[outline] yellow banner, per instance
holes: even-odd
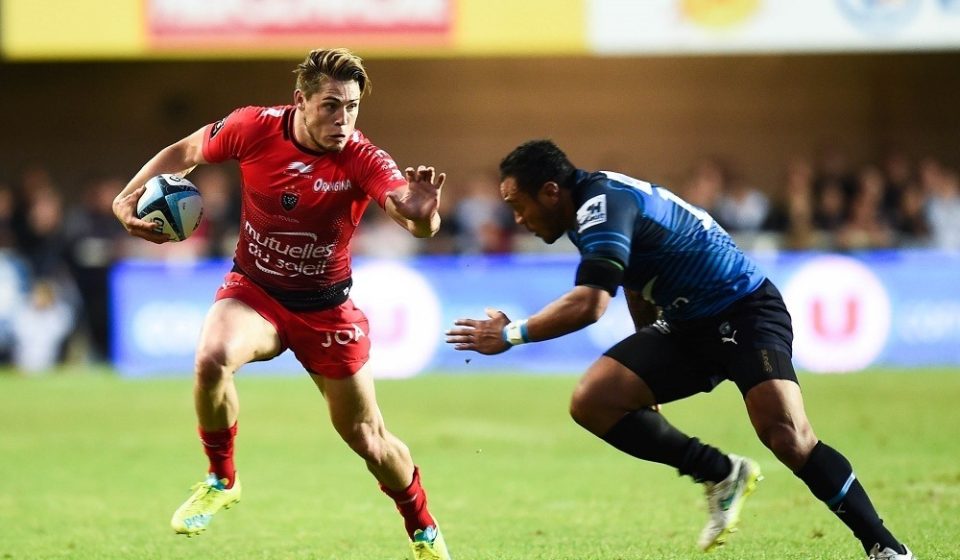
[[[142,5],[141,0],[97,0],[93,1],[49,0],[0,0],[0,51],[5,59],[60,59],[125,58],[141,56],[144,52]]]
[[[268,58],[298,56],[306,49],[333,44],[353,48],[366,57],[385,56],[438,56],[580,54],[586,52],[585,0],[393,0],[396,9],[386,10],[383,3],[356,1],[345,11],[342,4],[331,0],[277,0],[269,3],[238,0],[230,2],[159,0],[0,0],[0,52],[6,60],[115,59],[144,58]],[[402,21],[405,13],[424,14],[421,20]],[[303,17],[279,18],[285,12]]]

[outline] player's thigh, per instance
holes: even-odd
[[[576,422],[593,433],[601,436],[607,432],[628,413],[655,404],[655,399],[652,392],[644,380],[619,362],[607,356],[601,356],[588,369],[575,389],[570,402],[570,415]]]
[[[332,424],[336,430],[344,439],[349,440],[362,435],[364,430],[376,432],[383,429],[383,419],[377,403],[372,371],[369,365],[364,365],[353,375],[341,378],[331,378],[311,373],[311,377],[326,398]]]
[[[603,355],[592,364],[580,380],[572,398],[572,408],[597,408],[629,411],[656,404],[655,397],[646,382],[639,376],[616,359]]]
[[[701,351],[696,348],[694,342],[661,326],[646,326],[608,350],[604,355],[618,362],[640,379],[652,397],[652,402],[646,402],[642,405],[667,403],[688,397],[698,393],[710,391],[724,379],[717,365],[704,358]]]
[[[228,298],[217,300],[207,313],[201,334],[197,354],[198,364],[211,363],[235,368],[249,362],[269,359],[282,352],[282,345],[276,329],[272,323],[268,321],[248,305],[237,299]]]

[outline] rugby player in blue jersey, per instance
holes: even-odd
[[[551,141],[537,140],[520,145],[500,163],[502,199],[513,208],[516,221],[550,245],[566,233],[581,255],[574,288],[528,318],[511,320],[501,311],[489,310],[485,320],[461,319],[445,334],[455,349],[496,355],[518,344],[553,339],[596,323],[621,285],[638,332],[616,344],[588,368],[571,398],[570,412],[576,422],[617,449],[640,459],[665,464],[705,485],[710,517],[697,543],[705,552],[725,543],[736,526],[744,502],[762,476],[754,460],[724,452],[678,430],[659,412],[659,405],[711,390],[723,380],[733,380],[743,395],[749,417],[762,443],[852,530],[871,560],[910,560],[916,557],[886,529],[846,457],[817,438],[805,414],[802,396],[791,360],[793,335],[790,316],[777,289],[708,214],[659,186],[610,171],[589,172],[575,168],[563,152]]]

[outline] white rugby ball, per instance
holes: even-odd
[[[194,184],[185,178],[174,174],[162,174],[151,178],[145,183],[146,189],[138,201],[137,210],[138,217],[147,221],[153,221],[156,225],[156,231],[167,235],[171,241],[181,241],[192,235],[201,222],[203,211],[202,197]]]

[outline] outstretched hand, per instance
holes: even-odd
[[[454,350],[469,350],[488,355],[498,354],[507,350],[512,346],[503,339],[503,329],[509,322],[509,318],[501,311],[488,308],[485,311],[489,319],[482,320],[472,319],[457,319],[454,323],[455,327],[446,332],[446,342],[454,345]]]
[[[137,217],[136,210],[139,199],[145,191],[146,187],[142,186],[113,201],[113,212],[128,233],[155,243],[160,244],[170,241],[168,236],[158,231],[158,226],[154,222],[143,220]]]
[[[416,222],[429,222],[438,210],[441,190],[446,177],[445,173],[436,174],[435,168],[421,165],[415,170],[411,167],[405,168],[405,176],[408,182],[407,188],[391,191],[386,195],[393,201],[398,213],[404,218]]]

